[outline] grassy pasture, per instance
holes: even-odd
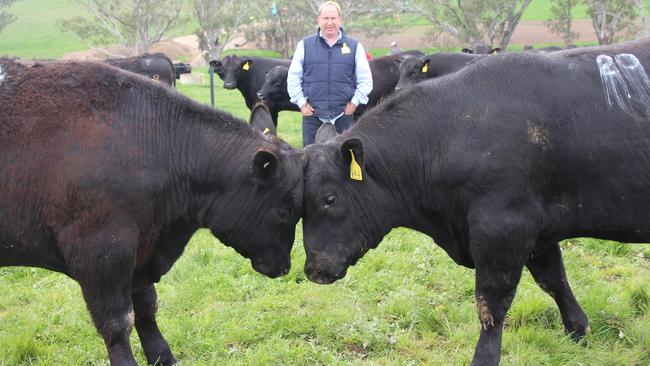
[[[291,272],[287,276],[272,280],[254,272],[249,262],[218,242],[207,230],[199,230],[188,244],[185,254],[157,286],[160,300],[158,322],[174,353],[183,365],[466,365],[471,359],[479,328],[473,296],[473,271],[457,266],[428,236],[403,228],[393,230],[376,250],[371,251],[349,272],[346,278],[330,286],[320,286],[307,281],[302,271],[305,257],[302,245],[302,226],[298,225]],[[590,319],[592,332],[578,344],[564,335],[559,313],[551,298],[538,288],[526,271],[509,314],[504,335],[502,365],[629,365],[646,366],[650,364],[650,251],[649,245],[627,245],[591,239],[573,239],[562,243],[568,275],[576,296]],[[107,365],[106,352],[85,308],[78,285],[63,275],[39,269],[25,268],[0,268],[0,366],[31,365]],[[238,91],[228,91],[219,87],[216,91],[217,106],[247,120],[248,112]],[[279,135],[296,146],[300,145],[300,118],[296,112],[282,112],[279,124]],[[204,103],[210,103],[208,86],[178,85],[180,92]],[[138,363],[147,364],[134,331],[131,338]]]

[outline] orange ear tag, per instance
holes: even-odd
[[[250,68],[249,62],[247,61],[242,67],[243,70],[248,71]]]
[[[353,152],[351,148],[350,150],[351,155],[350,172],[350,178],[353,180],[361,181],[363,180],[362,175],[361,168],[357,162]]]

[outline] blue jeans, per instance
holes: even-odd
[[[315,143],[315,136],[318,129],[323,123],[319,118],[314,115],[310,116],[302,116],[302,125],[303,147]],[[348,129],[353,125],[354,121],[354,115],[345,115],[345,114],[336,120],[335,125],[336,130],[339,134]]]

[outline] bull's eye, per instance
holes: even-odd
[[[331,194],[326,196],[324,201],[326,209],[327,208],[332,206],[337,203],[337,199],[336,195]]]

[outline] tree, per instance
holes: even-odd
[[[116,41],[128,48],[129,55],[133,56],[149,51],[150,46],[157,42],[176,24],[179,19],[182,4],[182,0],[73,0],[83,6],[90,14],[92,19],[77,17],[58,23],[63,30],[74,32],[91,47],[109,44]]]
[[[413,11],[430,20],[433,24],[433,30],[436,37],[444,33],[448,33],[457,39],[474,47],[487,46],[491,48],[496,45],[505,50],[525,10],[532,0],[420,0],[410,2]]]
[[[1,11],[0,12],[0,32],[5,27],[15,21],[16,19],[15,15],[12,14],[3,10]],[[14,1],[15,0],[0,0],[0,9],[2,9],[10,6]]]
[[[636,16],[635,0],[585,0],[587,7],[587,11],[592,20],[592,24],[600,45],[613,44],[617,33],[626,30],[631,30],[634,26],[634,20]]]
[[[255,3],[235,0],[194,0],[194,12],[199,24],[199,28],[195,32],[199,40],[199,48],[204,52],[204,56],[207,61],[220,58],[225,45],[241,33],[244,25],[249,25],[252,21],[254,12],[257,7]]]
[[[270,3],[265,7],[260,7],[259,11],[256,16],[257,20],[255,26],[248,29],[246,33],[247,39],[264,39],[267,47],[279,51],[284,57],[288,57],[290,51],[294,50],[297,42],[305,36],[315,33],[317,28],[318,9],[323,0],[277,0]],[[345,28],[348,32],[353,29],[359,29],[362,20],[370,20],[363,24],[363,29],[374,36],[397,29],[400,25],[384,22],[386,18],[393,17],[394,13],[399,11],[400,0],[382,0],[378,1],[366,0],[340,0],[338,2],[342,8]]]
[[[551,32],[555,34],[561,35],[566,45],[572,44],[575,38],[576,38],[580,35],[572,30],[572,16],[573,8],[577,5],[580,0],[551,0],[551,17],[543,22]]]
[[[638,10],[638,30],[639,28],[638,37],[645,37],[650,36],[650,0],[634,0],[635,3]]]

